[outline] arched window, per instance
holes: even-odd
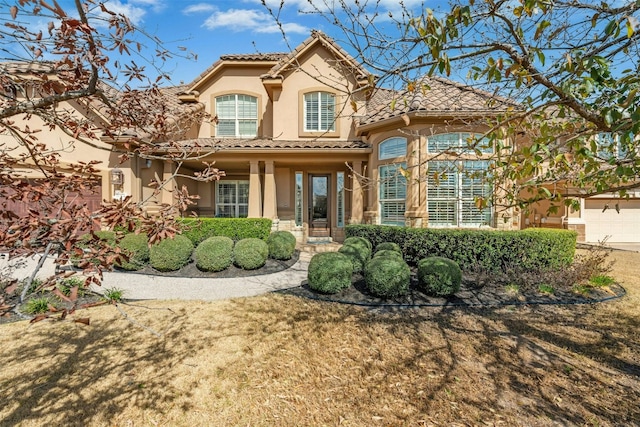
[[[386,140],[379,144],[379,160],[406,156],[407,152],[407,142],[406,138],[398,137],[394,137]]]
[[[335,105],[335,94],[327,92],[318,91],[314,92],[309,92],[304,94],[304,109],[303,113],[304,121],[304,132],[334,132],[336,128]]]
[[[473,152],[477,150],[484,154],[488,154],[493,153],[493,148],[490,139],[479,134],[455,132],[456,133],[450,133],[434,135],[428,137],[427,150],[430,153],[439,153],[444,151],[459,152]]]
[[[258,120],[258,105],[257,98],[253,96],[241,94],[232,94],[215,97],[216,104],[215,108],[217,120],[216,133],[216,137],[228,137],[251,138],[257,136]]]

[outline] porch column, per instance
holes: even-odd
[[[276,187],[274,169],[274,162],[271,160],[265,162],[265,176],[264,203],[263,216],[264,218],[275,219],[277,218],[277,210]]]
[[[420,184],[421,180],[420,171],[420,136],[415,135],[407,140],[407,168],[408,174],[407,178],[405,218],[407,226],[416,227],[421,227],[423,219],[426,215],[421,205],[421,191]]]
[[[350,223],[354,224],[358,224],[362,223],[364,206],[363,205],[363,197],[361,180],[362,172],[362,161],[354,161],[352,164],[353,175],[352,173],[352,184],[351,209],[351,216]]]
[[[261,188],[259,164],[258,160],[251,160],[250,163],[249,197],[248,216],[250,218],[262,218],[262,207]]]
[[[173,204],[174,200],[173,195],[175,187],[175,180],[173,177],[175,170],[175,165],[173,161],[165,160],[163,166],[163,185],[161,193],[161,203]]]

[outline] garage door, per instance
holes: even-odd
[[[636,199],[629,200],[611,199],[591,199],[585,201],[585,208],[584,217],[586,224],[586,242],[596,242],[601,241],[608,237],[607,242],[614,243],[625,243],[640,242],[640,200]],[[620,211],[619,214],[615,208],[616,203],[619,203]],[[610,207],[603,212],[605,205]]]

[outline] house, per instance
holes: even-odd
[[[316,31],[290,53],[241,54],[224,55],[189,84],[165,89],[165,104],[173,113],[175,128],[169,140],[152,141],[154,148],[119,165],[117,152],[131,139],[125,134],[100,138],[90,152],[74,152],[69,160],[92,158],[101,159],[101,189],[104,200],[131,195],[135,201],[145,200],[147,213],[154,214],[159,203],[172,201],[174,188],[188,187],[190,193],[201,196],[193,210],[201,216],[272,218],[274,230],[289,230],[301,241],[344,240],[344,226],[354,223],[401,225],[417,227],[457,227],[514,229],[537,226],[577,229],[581,240],[597,241],[611,234],[610,242],[640,242],[640,192],[624,202],[605,195],[584,200],[580,211],[565,210],[549,215],[544,201],[524,213],[514,208],[500,209],[487,202],[495,190],[486,181],[494,148],[482,136],[487,130],[485,119],[515,106],[513,102],[440,77],[424,78],[417,87],[400,90],[373,88],[373,77],[343,49],[323,33]],[[177,162],[159,159],[176,150],[201,149],[199,158],[182,160],[178,177],[158,193],[149,183],[156,177],[170,178],[176,172]],[[203,161],[212,163],[226,174],[216,182],[199,182],[188,178],[203,170]],[[211,120],[187,120],[206,113]],[[64,140],[63,136],[51,135],[51,141]]]

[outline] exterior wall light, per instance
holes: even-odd
[[[124,181],[124,175],[122,171],[118,168],[117,167],[111,170],[111,183],[114,185],[123,185]]]

